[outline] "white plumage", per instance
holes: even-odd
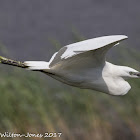
[[[132,78],[136,78],[140,77],[140,73],[137,71],[131,68],[123,66],[118,66],[105,61],[105,56],[108,50],[112,47],[116,45],[121,41],[127,39],[127,36],[121,35],[115,35],[111,36],[105,36],[87,40],[76,43],[69,45],[66,46],[62,48],[57,52],[53,55],[49,62],[39,61],[25,61],[25,63],[28,67],[28,69],[32,70],[36,70],[44,72],[48,75],[66,84],[82,88],[92,89],[95,90],[109,94],[114,95],[123,95],[127,93],[131,88],[129,84],[125,79],[132,77]]]

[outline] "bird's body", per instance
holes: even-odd
[[[140,77],[140,73],[137,71],[131,68],[123,66],[118,66],[110,63],[105,60],[105,56],[108,50],[112,47],[116,45],[121,41],[127,38],[127,36],[121,35],[115,35],[113,36],[106,36],[92,39],[76,43],[66,46],[62,48],[57,52],[53,55],[49,62],[39,61],[25,61],[24,64],[26,68],[26,66],[31,70],[40,71],[45,73],[50,76],[62,82],[76,87],[90,89],[95,90],[109,94],[114,95],[124,95],[132,88],[129,84],[125,79],[132,77],[132,78],[136,78]]]
[[[119,66],[111,64],[112,63],[106,62],[105,61],[105,65],[102,67],[95,69],[96,68],[84,69],[77,69],[75,70],[68,68],[54,69],[55,70],[50,69],[46,70],[43,71],[47,73],[46,74],[54,78],[55,79],[60,81],[66,84],[77,87],[86,89],[90,89],[102,92],[113,95],[125,95],[131,88],[129,84],[122,78],[114,74],[118,69],[119,71]],[[113,75],[115,76],[112,76]]]

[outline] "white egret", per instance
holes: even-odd
[[[115,65],[110,63],[105,60],[105,56],[108,50],[119,43],[121,41],[127,39],[127,36],[121,35],[113,35],[111,36],[105,36],[91,39],[68,45],[62,48],[57,52],[53,55],[49,62],[41,61],[25,61],[24,63],[17,61],[12,60],[2,57],[0,57],[1,64],[2,63],[12,65],[24,68],[35,71],[39,71],[43,72],[52,77],[66,84],[81,88],[90,89],[102,92],[113,95],[125,95],[132,88],[126,80],[128,78],[140,78],[140,73],[136,70],[129,67]]]

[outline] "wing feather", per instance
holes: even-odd
[[[93,60],[97,63],[101,64],[105,62],[105,55],[108,50],[112,47],[117,44],[121,41],[127,39],[128,37],[124,35],[113,35],[111,36],[105,36],[91,39],[87,40],[72,44],[66,46],[60,49],[51,62],[49,66],[52,67],[56,65],[62,63],[66,62],[64,63],[69,62],[69,65],[74,63],[77,64],[81,62],[79,61],[83,61],[86,63],[88,62],[85,62],[84,59],[87,59],[89,61]]]

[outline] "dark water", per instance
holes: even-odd
[[[59,40],[62,46],[73,43],[72,30],[74,28],[87,38],[91,38],[105,35],[120,34],[124,34],[129,36],[129,39],[125,43],[134,48],[134,49],[139,48],[140,40],[140,19],[139,15],[140,11],[140,1],[136,0],[119,0],[115,1],[107,0],[108,1],[86,0],[79,1],[71,0],[25,0],[0,0],[0,41],[6,46],[13,56],[14,58],[21,59],[30,60],[28,59],[37,60],[48,60],[54,52],[55,50],[52,44],[49,40],[54,39]]]

